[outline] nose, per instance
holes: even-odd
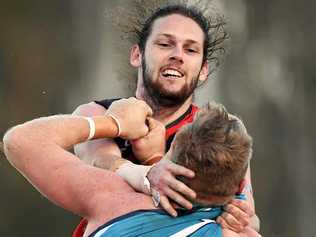
[[[170,56],[170,60],[175,61],[182,63],[183,63],[183,48],[179,46],[175,47],[174,47],[172,51]]]

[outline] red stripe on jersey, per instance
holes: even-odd
[[[190,113],[189,113],[182,119],[178,122],[172,126],[167,128],[166,131],[166,141],[168,140],[170,136],[174,135],[181,127],[189,123],[192,123],[195,115],[196,113],[199,109],[197,106],[192,104]]]
[[[72,237],[83,237],[85,230],[87,226],[88,222],[86,219],[81,219],[80,222],[74,231],[72,235]]]

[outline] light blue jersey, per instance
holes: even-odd
[[[216,218],[221,215],[223,208],[220,206],[217,207],[196,207],[191,210],[178,209],[178,217],[172,217],[162,210],[141,210],[132,212],[114,219],[102,226],[92,233],[89,237],[165,237],[222,237],[222,230],[220,225],[215,222]],[[245,199],[245,195],[240,195],[235,198],[241,199]]]
[[[152,210],[136,211],[115,219],[108,223],[102,226],[89,237],[124,237],[134,237],[138,236],[143,237],[162,237],[166,236],[177,237],[183,237],[187,236],[194,237],[222,237],[222,232],[221,227],[214,221],[222,212],[220,207],[214,208],[202,208],[192,211],[180,214],[176,219],[172,217],[160,210]]]

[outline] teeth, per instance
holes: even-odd
[[[175,70],[168,69],[164,71],[163,74],[165,76],[171,76],[178,77],[182,77],[182,74],[179,72]]]

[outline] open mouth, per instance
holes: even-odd
[[[164,77],[172,79],[178,79],[183,77],[184,75],[183,73],[178,70],[174,69],[166,68],[168,69],[164,69],[161,74]]]

